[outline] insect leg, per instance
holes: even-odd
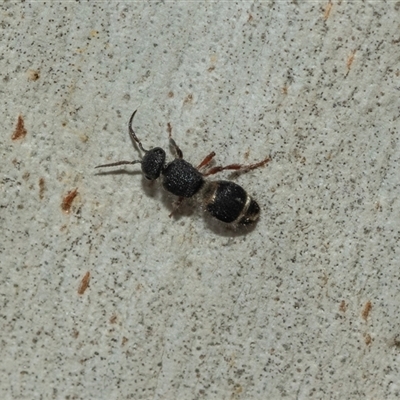
[[[268,157],[266,158],[260,162],[252,164],[247,165],[239,164],[232,164],[225,166],[217,166],[210,169],[202,175],[207,176],[212,175],[225,170],[234,170],[240,172],[247,172],[254,169],[261,167],[268,163],[271,159]]]

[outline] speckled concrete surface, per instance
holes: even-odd
[[[2,82],[0,295],[1,299],[1,325],[0,398],[4,399],[394,399],[400,397],[400,250],[399,161],[400,67],[399,2],[329,2],[213,3],[207,2],[45,3],[2,3],[1,74]],[[252,162],[271,154],[273,160],[266,167],[235,178],[262,206],[262,216],[256,228],[246,234],[233,232],[211,222],[194,204],[187,204],[170,220],[172,198],[143,180],[137,166],[97,174],[93,167],[102,163],[139,157],[128,139],[127,123],[132,110],[139,108],[134,125],[145,147],[167,146],[167,122],[187,159],[195,164],[214,149],[217,163]]]

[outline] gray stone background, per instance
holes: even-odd
[[[392,399],[400,397],[400,259],[399,144],[400,86],[400,2],[385,1],[201,2],[65,2],[4,2],[1,6],[1,91],[2,101],[0,215],[1,226],[0,315],[0,393],[2,399]],[[232,178],[258,200],[263,212],[258,225],[248,232],[233,231],[212,222],[196,203],[188,202],[170,219],[173,200],[156,185],[145,182],[137,165],[101,173],[93,167],[101,163],[139,158],[127,134],[127,121],[135,108],[139,110],[133,124],[145,147],[168,146],[167,122],[186,159],[196,164],[214,149],[217,164],[257,161],[271,154],[272,160],[266,167],[238,176],[221,172],[220,179]],[[89,271],[90,285],[79,295],[80,282]]]

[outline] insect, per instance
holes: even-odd
[[[248,165],[236,164],[206,168],[215,156],[215,152],[212,152],[204,158],[202,162],[196,167],[183,159],[183,154],[171,135],[171,126],[168,124],[170,146],[173,150],[175,157],[173,161],[166,163],[166,153],[161,147],[156,147],[146,150],[132,128],[132,122],[137,110],[131,116],[128,124],[129,134],[132,140],[144,154],[140,160],[128,161],[121,161],[99,165],[94,168],[113,167],[123,165],[141,164],[142,171],[146,179],[153,181],[161,177],[162,185],[166,191],[178,197],[174,205],[174,209],[170,215],[170,217],[181,204],[185,198],[191,198],[195,196],[199,196],[204,208],[215,218],[220,221],[237,226],[245,226],[256,222],[260,213],[260,208],[256,201],[239,185],[233,182],[225,180],[210,181],[205,178],[225,170],[231,170],[247,172],[265,165],[270,161],[269,156],[260,162]]]

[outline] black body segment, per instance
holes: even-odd
[[[189,163],[182,159],[178,158],[167,164],[162,173],[162,183],[165,190],[179,197],[192,197],[200,190],[204,183],[203,175]]]
[[[159,147],[157,147],[150,150],[146,151],[141,162],[142,171],[145,176],[147,180],[153,180],[157,179],[160,175],[163,169],[165,164],[166,154],[164,150]]]
[[[238,225],[249,225],[257,221],[258,218],[260,213],[260,208],[257,202],[254,200],[249,196],[249,202],[247,208],[244,209],[241,216],[238,221]]]
[[[210,183],[209,191],[207,189],[208,199],[206,209],[212,216],[223,222],[230,223],[238,219],[245,207],[248,195],[243,188],[235,183],[228,181],[214,181]]]

